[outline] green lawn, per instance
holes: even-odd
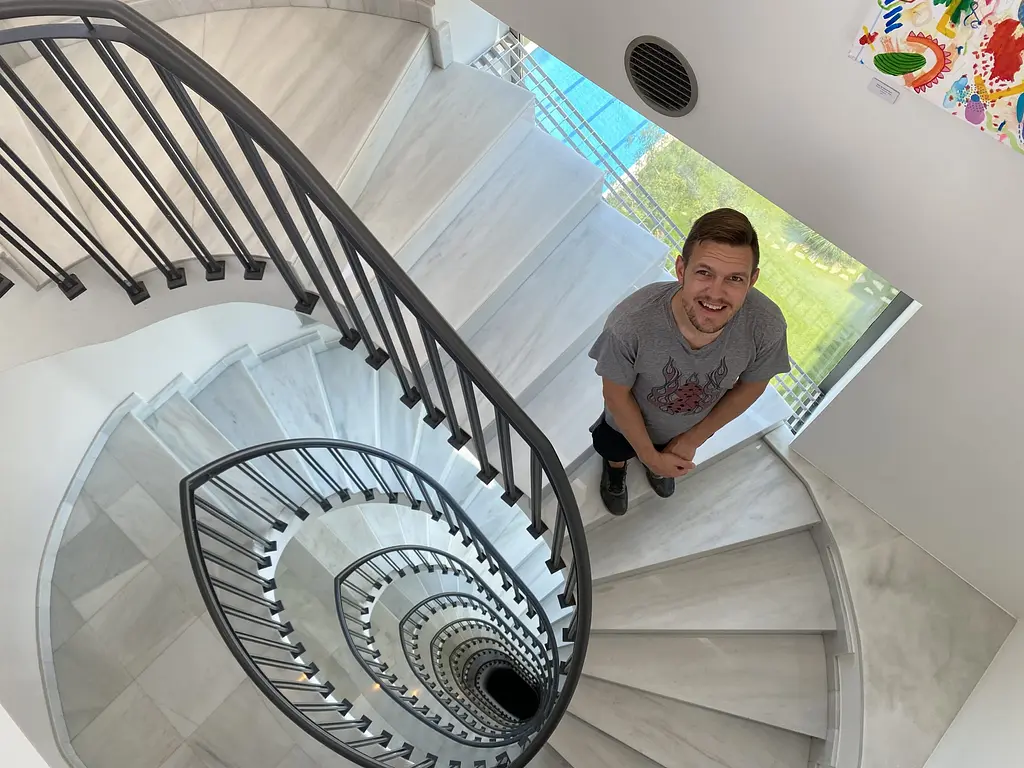
[[[895,293],[890,285],[844,252],[689,147],[668,135],[658,141],[656,130],[647,137],[652,146],[634,171],[637,180],[656,200],[685,235],[695,219],[707,211],[722,207],[736,208],[748,215],[758,232],[761,250],[761,274],[757,287],[779,304],[788,320],[790,356],[819,384]]]

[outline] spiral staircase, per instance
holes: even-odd
[[[150,21],[115,0],[0,2],[0,86],[2,295],[66,322],[108,311],[151,321],[215,301],[249,300],[290,307],[310,320],[310,332],[269,351],[241,348],[194,382],[180,376],[148,402],[131,401],[114,414],[88,454],[66,518],[57,522],[44,668],[52,668],[52,717],[68,761],[89,768],[204,768],[597,766],[833,766],[839,725],[834,655],[849,630],[834,560],[823,557],[821,519],[799,479],[760,441],[748,444],[694,473],[668,501],[634,483],[631,514],[613,521],[600,507],[586,429],[600,401],[584,352],[612,305],[663,261],[665,246],[601,202],[599,172],[536,128],[529,93],[461,65],[434,68],[426,25],[330,8],[253,8]]]

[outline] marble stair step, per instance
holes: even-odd
[[[664,768],[720,768],[724,766],[742,766],[746,768],[803,768],[808,764],[810,737],[623,686],[584,676],[575,690],[569,712],[612,738],[630,747]]]
[[[807,529],[821,521],[818,513],[801,482],[766,446],[759,442],[735,453],[686,479],[668,499],[653,496],[630,510],[626,516],[606,522],[587,537],[594,582],[598,584],[613,577],[624,576]]]
[[[813,737],[825,738],[827,722],[827,689],[824,645],[821,635],[798,634],[714,634],[691,636],[672,634],[598,634],[591,637],[583,672],[589,676]]]
[[[376,446],[378,441],[377,412],[379,400],[378,373],[365,363],[363,356],[356,351],[334,346],[316,354],[316,361],[325,390],[334,432],[338,439],[369,446]],[[354,472],[366,487],[376,487],[377,481],[356,454],[346,453],[345,456]],[[354,493],[357,489],[353,481],[347,480],[344,486]],[[405,407],[398,403],[396,407]]]
[[[570,764],[565,761],[551,746],[545,745],[530,763],[531,768],[574,768]]]
[[[609,206],[602,204],[595,207],[467,343],[511,395],[522,402],[529,402],[549,384],[567,364],[588,347],[599,331],[608,313],[629,291],[629,287],[655,263],[664,258],[667,247]],[[459,397],[456,406],[460,423],[466,424],[465,405]],[[458,379],[453,368],[448,373],[449,386],[458,392]],[[492,408],[481,408],[483,422],[488,425],[493,418]]]
[[[413,460],[416,444],[417,434],[425,414],[422,404],[416,404],[413,408],[409,408],[400,401],[403,393],[399,380],[387,364],[378,374],[379,400],[377,411],[377,447],[408,461]],[[387,478],[393,481],[393,477],[388,473]]]
[[[564,575],[560,573],[552,574],[547,567],[547,562],[550,557],[550,551],[541,541],[522,562],[517,565],[515,570],[530,591],[539,599],[562,587],[564,583]]]
[[[466,337],[471,337],[600,201],[602,177],[597,168],[547,133],[534,126],[526,138],[418,260],[407,269],[411,277],[450,324]]]
[[[566,713],[550,738],[547,746],[552,747],[564,763],[548,760],[555,766],[567,764],[575,768],[662,768],[658,764],[570,713]]]
[[[203,56],[275,122],[350,206],[355,202],[387,148],[432,68],[425,27],[416,24],[378,16],[325,9],[284,7],[240,10],[207,15]],[[268,230],[289,261],[296,262],[296,252],[222,116],[205,101],[198,108]],[[198,155],[197,167],[226,214],[250,249],[261,253],[266,251],[204,151]],[[308,232],[278,165],[264,155],[268,171],[286,202],[304,241],[309,242]],[[226,253],[228,246],[203,209],[196,205],[195,224],[200,235]]]
[[[286,434],[276,416],[243,362],[239,359],[218,372],[207,382],[197,382],[198,390],[191,395],[191,403],[238,449],[286,439]],[[310,498],[307,488],[264,456],[250,462],[251,466],[291,500],[303,506]],[[306,486],[311,485],[322,494],[329,494],[330,490],[323,481],[313,477],[310,469],[294,454],[282,454],[281,457]]]
[[[249,372],[289,438],[316,437],[335,437],[334,430],[326,400],[326,396],[312,346],[321,340],[318,334],[310,334],[301,345],[269,357],[261,356],[259,364],[251,368]]]
[[[183,466],[192,471],[233,452],[236,448],[189,400],[177,391],[144,419],[144,423]],[[287,522],[290,517],[279,501],[260,486],[236,469],[229,469],[222,477],[267,512]],[[216,491],[209,487],[204,492],[224,510],[259,533],[267,534],[271,526],[224,493]]]
[[[405,268],[411,267],[524,139],[533,124],[533,96],[529,92],[458,63],[448,68],[431,72],[354,206],[354,211],[390,254]]]
[[[592,632],[644,632],[759,631],[814,632],[834,631],[836,627],[831,598],[819,553],[810,534],[804,531],[637,575],[604,582],[594,588]]]

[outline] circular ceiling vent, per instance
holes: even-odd
[[[629,80],[633,88],[646,104],[659,113],[671,117],[685,116],[694,108],[697,98],[697,83],[692,69],[681,53],[665,40],[652,36],[641,36],[632,41],[626,49],[625,66]]]

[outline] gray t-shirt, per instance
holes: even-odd
[[[764,381],[790,369],[784,316],[778,306],[756,289],[750,290],[743,304],[716,340],[694,351],[679,330],[672,313],[671,301],[680,286],[675,281],[657,283],[641,288],[621,302],[611,313],[600,336],[588,354],[597,361],[596,374],[617,384],[630,387],[643,415],[652,442],[660,446],[687,431],[702,420],[726,392],[738,381]],[[618,429],[607,410],[605,417],[612,427]]]

